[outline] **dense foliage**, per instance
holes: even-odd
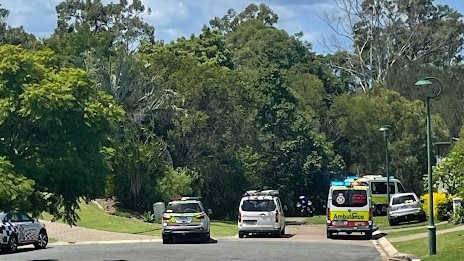
[[[387,124],[393,126],[388,135],[391,171],[411,190],[421,194],[424,189],[421,178],[427,171],[424,93],[405,88],[425,74],[447,79],[441,100],[433,101],[433,141],[446,140],[462,128],[464,109],[457,82],[463,73],[459,55],[462,45],[460,14],[448,7],[436,6],[427,0],[427,8],[410,11],[401,0],[377,7],[390,11],[396,8],[401,11],[393,27],[384,28],[377,24],[352,23],[354,51],[341,50],[328,55],[318,55],[311,50],[311,44],[301,40],[301,34],[292,35],[276,27],[279,16],[264,4],[252,4],[240,13],[232,9],[223,17],[215,17],[196,35],[166,43],[154,39],[154,27],[143,21],[142,14],[146,10],[141,1],[124,1],[107,4],[99,0],[66,0],[57,5],[57,26],[53,35],[40,41],[22,29],[7,26],[8,11],[0,7],[0,141],[0,209],[23,208],[35,213],[47,211],[71,224],[78,218],[75,211],[80,200],[88,201],[98,197],[114,197],[127,207],[140,211],[150,210],[154,202],[167,200],[176,195],[202,196],[206,205],[214,210],[215,218],[235,218],[238,200],[243,192],[250,189],[279,189],[284,203],[292,210],[296,198],[303,194],[310,197],[321,212],[330,180],[350,174],[385,174],[385,150],[380,126]],[[438,177],[453,194],[463,194],[462,147],[458,144],[447,159],[437,167]],[[370,1],[362,1],[360,16],[374,20]],[[419,44],[432,31],[443,32],[447,36],[434,35],[431,42]],[[382,32],[381,37],[374,39],[368,27]],[[385,45],[394,34],[398,40],[397,46]],[[437,45],[433,52],[424,52],[433,45]]]

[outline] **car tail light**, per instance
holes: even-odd
[[[3,233],[3,227],[0,227],[0,234]]]
[[[241,217],[241,213],[239,211],[238,216],[238,221],[241,222],[242,221]]]
[[[278,223],[279,221],[279,211],[276,211],[275,216],[275,223]]]
[[[164,219],[162,220],[168,220],[172,217],[168,214],[164,213],[162,218]]]
[[[327,223],[328,223],[332,222],[330,220],[330,209],[331,208],[327,207],[326,212]]]

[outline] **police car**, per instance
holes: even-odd
[[[163,244],[174,242],[175,238],[199,238],[203,242],[209,242],[210,238],[210,219],[208,215],[212,214],[211,209],[205,209],[199,197],[182,197],[182,198],[174,200],[168,203],[163,213],[162,220],[162,236]]]
[[[24,245],[33,244],[35,248],[40,249],[46,248],[48,241],[47,231],[44,224],[32,218],[27,214],[14,211],[15,212],[0,212],[0,250],[8,252],[15,252],[18,246]]]

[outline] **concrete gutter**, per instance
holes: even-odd
[[[400,253],[388,240],[380,231],[376,231],[378,232],[373,236],[379,239],[372,240],[374,245],[381,254],[383,260],[396,261],[419,261],[421,260],[417,257],[413,255]]]

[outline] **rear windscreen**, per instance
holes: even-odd
[[[366,190],[334,190],[332,196],[332,204],[337,207],[362,207],[367,205],[367,195]]]
[[[253,200],[249,199],[251,200],[244,200],[241,206],[241,209],[244,211],[274,211],[276,208],[276,206],[273,200]]]

